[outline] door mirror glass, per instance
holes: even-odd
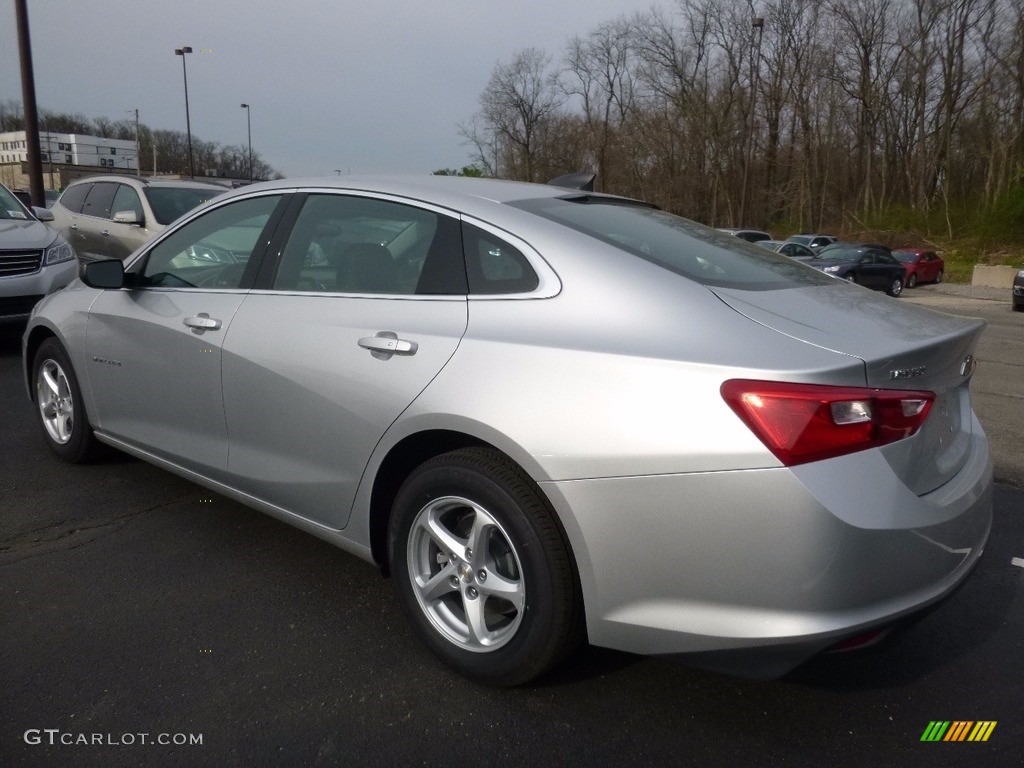
[[[82,281],[90,287],[101,289],[116,289],[124,286],[124,266],[122,261],[118,259],[109,259],[87,263],[82,270]]]

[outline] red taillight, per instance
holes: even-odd
[[[922,391],[905,391],[748,380],[729,380],[722,385],[721,394],[728,404],[775,456],[787,466],[829,458],[887,444],[913,435],[922,425],[928,414],[935,397],[934,393]]]

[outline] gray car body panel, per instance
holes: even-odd
[[[567,191],[501,181],[428,179],[281,181],[259,189],[357,191],[421,202],[514,236],[551,276],[533,295],[456,298],[283,295],[279,292],[229,292],[233,308],[216,351],[223,377],[225,461],[187,454],[184,431],[131,440],[109,424],[106,401],[93,391],[117,371],[86,353],[88,308],[139,299],[126,289],[116,301],[78,283],[40,304],[25,336],[42,326],[59,335],[82,379],[87,408],[102,439],[302,528],[368,560],[374,556],[370,510],[378,472],[393,449],[409,437],[434,430],[459,433],[505,452],[537,482],[560,520],[578,566],[591,642],[632,651],[671,654],[799,643],[806,655],[853,631],[901,616],[939,599],[960,581],[983,550],[991,519],[991,462],[986,439],[969,405],[968,376],[954,371],[976,344],[980,323],[924,312],[843,282],[781,290],[737,290],[701,284],[505,203],[532,196],[565,196]],[[938,390],[935,430],[879,448],[786,469],[737,418],[718,393],[723,380],[737,378]],[[382,331],[415,339],[425,357],[376,359],[357,346],[359,336]],[[888,371],[923,366],[920,381],[885,380]],[[944,432],[957,445],[945,454]]]

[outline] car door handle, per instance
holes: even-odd
[[[71,230],[76,231],[78,230],[78,225],[76,224],[71,224],[70,227]]]
[[[207,330],[216,330],[220,328],[222,324],[221,320],[209,317],[207,313],[198,313],[196,316],[184,318],[182,323],[191,328],[194,333],[201,333]]]
[[[382,359],[389,359],[393,354],[406,355],[412,355],[417,352],[418,346],[416,342],[400,339],[394,332],[382,331],[371,337],[360,338],[358,342],[359,346],[370,351],[375,358]]]
[[[101,233],[104,237],[109,236],[109,231],[107,230],[102,230]]]

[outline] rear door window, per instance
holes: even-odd
[[[62,206],[73,213],[81,213],[82,206],[93,184],[89,183],[83,183],[69,186],[60,197],[59,201]]]
[[[272,286],[274,290],[326,293],[408,295],[466,295],[466,280],[459,234],[459,222],[453,217],[415,206],[382,199],[339,194],[311,194],[306,200],[289,236]]]

